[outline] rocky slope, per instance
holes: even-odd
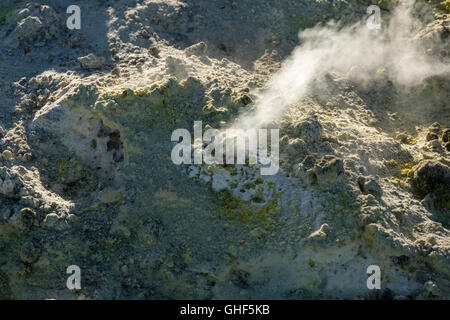
[[[346,25],[363,20],[370,1],[289,1],[149,0],[79,1],[82,17],[81,31],[66,29],[68,0],[35,2],[7,1],[0,5],[0,126],[0,299],[222,299],[388,298],[443,299],[450,298],[450,218],[450,74],[433,75],[414,85],[398,85],[389,72],[382,64],[368,82],[355,81],[353,74],[331,69],[323,79],[316,79],[303,97],[291,105],[267,127],[280,129],[280,171],[274,176],[261,176],[258,166],[174,165],[171,160],[171,134],[177,127],[192,130],[194,121],[202,121],[204,127],[226,128],[258,104],[272,77],[299,43],[298,31],[334,19]],[[421,22],[410,37],[429,56],[448,66],[450,15],[446,1],[418,2],[413,7]],[[81,266],[82,290],[66,289],[66,268],[71,265]],[[382,272],[381,290],[369,290],[366,285],[369,265],[379,265]],[[381,1],[383,20],[391,15],[396,2]]]

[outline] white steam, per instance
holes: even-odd
[[[241,116],[233,125],[234,128],[258,128],[279,118],[288,106],[298,101],[308,93],[309,85],[315,80],[320,79],[330,72],[334,71],[347,74],[351,79],[361,82],[366,82],[374,77],[378,68],[382,67],[386,69],[391,80],[395,83],[408,86],[418,84],[429,76],[441,74],[449,71],[449,66],[439,62],[426,55],[418,43],[411,40],[417,31],[417,21],[412,17],[411,10],[415,1],[411,1],[400,6],[394,11],[390,19],[381,25],[381,30],[372,30],[363,23],[339,29],[337,25],[331,23],[324,27],[319,26],[300,32],[299,36],[302,43],[283,64],[281,68],[272,78],[269,84],[269,88],[260,95],[252,112]]]

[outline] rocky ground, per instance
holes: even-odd
[[[397,85],[386,66],[380,65],[375,76],[363,84],[341,70],[328,70],[324,78],[316,80],[306,94],[292,104],[269,125],[280,129],[280,171],[274,176],[261,176],[258,166],[174,165],[171,160],[171,134],[177,127],[192,130],[194,121],[202,121],[205,127],[226,128],[258,104],[270,81],[297,46],[303,44],[298,32],[333,19],[346,26],[364,19],[369,4],[379,4],[384,20],[393,13],[396,1],[158,0],[76,1],[81,9],[81,30],[68,30],[66,9],[72,1],[60,0],[35,2],[6,0],[0,4],[0,260],[0,299],[322,299],[326,298],[399,299],[448,299],[450,295],[450,73],[433,74],[413,85]],[[417,1],[413,13],[421,18],[410,39],[443,66],[449,66],[450,2],[446,1]],[[82,289],[67,290],[67,266],[78,265],[82,273]],[[369,265],[379,265],[381,272],[381,290],[369,290],[366,285]]]

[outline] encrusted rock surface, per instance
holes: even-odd
[[[361,20],[370,1],[148,1],[79,1],[83,23],[80,31],[65,28],[66,8],[73,2],[62,0],[50,5],[25,1],[6,1],[0,5],[0,126],[0,299],[75,299],[81,295],[90,299],[227,299],[379,298],[450,299],[450,137],[450,75],[432,75],[416,86],[398,85],[381,65],[368,81],[355,81],[351,72],[330,70],[323,81],[314,82],[306,95],[293,103],[267,127],[280,128],[280,170],[273,176],[260,175],[261,165],[185,164],[177,166],[170,160],[173,130],[184,127],[192,133],[194,121],[202,121],[204,128],[227,129],[241,115],[251,112],[275,73],[299,43],[297,32],[334,18],[346,24]],[[422,24],[412,37],[429,57],[448,63],[448,14],[436,3],[420,2],[416,9],[424,11]],[[80,265],[83,277],[81,292],[66,289],[67,266]],[[373,292],[366,287],[367,266],[378,265],[382,271],[382,290]]]

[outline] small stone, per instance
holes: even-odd
[[[327,236],[327,232],[329,228],[329,225],[327,224],[322,224],[319,229],[310,234],[308,238],[311,239],[317,239],[324,238]]]
[[[431,235],[427,238],[427,242],[431,244],[431,245],[435,245],[437,243],[436,238],[435,236]]]
[[[17,228],[22,231],[28,230],[33,224],[35,217],[36,219],[36,214],[32,209],[28,208],[22,208],[19,213],[13,216],[12,221]]]
[[[123,195],[121,191],[119,190],[115,190],[111,189],[109,190],[103,190],[100,195],[100,199],[102,203],[109,204],[115,203],[119,202],[123,200]]]
[[[209,175],[205,174],[200,174],[199,178],[203,180],[204,182],[208,182],[212,179],[211,178]]]
[[[59,216],[55,213],[51,213],[47,215],[46,216],[44,220],[44,225],[49,228],[53,228],[54,227],[58,224],[59,220]]]
[[[408,135],[405,133],[400,133],[395,136],[395,139],[401,142],[402,143],[407,143],[408,141]]]
[[[190,165],[189,172],[189,177],[191,177],[191,178],[196,176],[199,172],[199,168],[198,170],[197,166],[193,166],[195,165],[191,166]]]
[[[306,143],[315,143],[319,142],[323,131],[323,128],[316,116],[310,116],[300,122],[293,125],[292,130],[293,135],[301,136]]]
[[[154,46],[149,48],[149,54],[154,57],[157,58],[159,58],[160,57],[159,52],[160,54],[160,49]]]
[[[185,55],[189,57],[190,56],[194,55],[198,56],[202,55],[206,52],[207,48],[207,47],[206,43],[202,42],[197,43],[185,49]]]
[[[30,264],[32,264],[36,262],[39,258],[41,254],[41,245],[37,239],[33,239],[24,243],[21,250],[20,255],[20,260],[25,263]]]
[[[433,193],[428,193],[420,202],[425,208],[429,210],[433,210],[434,208],[434,202],[436,199],[436,198]]]
[[[310,169],[314,167],[316,163],[316,159],[315,157],[311,155],[307,155],[304,159],[301,164],[302,164],[303,168],[306,170]]]
[[[10,197],[14,195],[14,190],[16,185],[14,181],[11,180],[7,172],[4,177],[0,177],[0,194]]]
[[[437,122],[435,122],[430,126],[429,131],[437,134],[438,134],[440,129],[440,124]]]
[[[10,150],[7,150],[3,151],[2,155],[4,159],[8,160],[12,160],[13,159],[13,155],[11,151]]]
[[[439,153],[443,151],[443,147],[440,142],[436,139],[437,140],[431,140],[428,144],[429,149],[433,151],[433,152],[437,152]]]
[[[447,128],[443,130],[442,137],[442,142],[449,142],[450,140],[450,128]]]
[[[438,139],[438,135],[435,133],[430,131],[430,132],[427,133],[426,137],[426,141],[429,141]]]
[[[445,149],[450,152],[450,141],[449,141],[445,143],[444,146]]]
[[[373,195],[377,198],[381,198],[383,191],[381,187],[378,182],[374,179],[372,179],[364,183],[364,188],[366,192]]]
[[[412,183],[417,189],[425,194],[432,192],[436,189],[448,190],[450,186],[450,168],[446,165],[438,161],[434,160],[424,160],[412,169],[413,173],[411,180]]]
[[[19,23],[17,27],[13,32],[15,37],[20,40],[24,40],[28,38],[30,38],[34,36],[42,29],[43,25],[41,21],[38,17],[30,16],[28,16]]]
[[[87,69],[98,69],[102,68],[104,63],[105,63],[105,59],[103,57],[99,57],[91,53],[91,54],[88,55],[83,57],[78,58],[78,60],[81,64],[82,68]]]
[[[343,175],[345,171],[342,159],[336,157],[332,155],[326,155],[315,165],[314,169],[315,173],[322,179],[328,180],[332,180],[337,178]]]
[[[230,174],[227,172],[218,171],[213,174],[212,181],[212,189],[215,191],[221,191],[227,189],[229,186],[229,184],[227,180],[230,178]]]
[[[424,297],[428,298],[435,297],[439,297],[441,293],[440,289],[438,287],[435,283],[431,281],[428,281],[424,284],[423,289],[423,293]]]

